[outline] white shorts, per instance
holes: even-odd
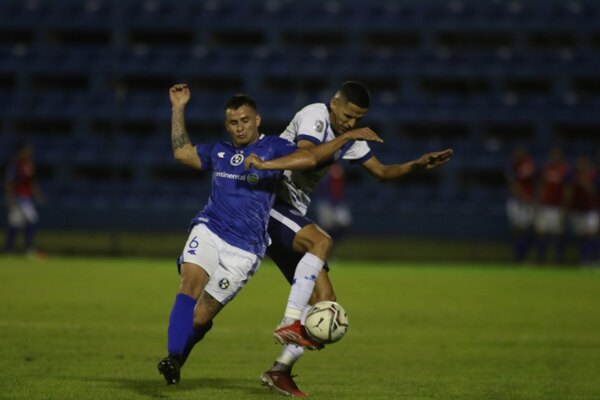
[[[514,198],[510,198],[507,200],[506,207],[507,215],[510,225],[515,227],[519,229],[526,229],[531,227],[533,223],[534,217],[534,207],[533,203],[528,203],[518,200]]]
[[[535,213],[534,224],[536,231],[541,234],[553,234],[558,235],[564,233],[564,218],[562,209],[559,207],[539,207]]]
[[[599,213],[595,209],[587,212],[571,212],[569,216],[570,218],[570,223],[574,234],[578,236],[592,235],[597,234],[600,223]]]
[[[191,231],[183,251],[183,262],[195,264],[206,271],[209,276],[209,280],[204,290],[218,301],[224,305],[233,299],[259,267],[261,258],[256,255],[229,244],[207,228],[205,224],[197,224]]]
[[[8,208],[8,223],[11,227],[22,228],[27,224],[35,224],[38,220],[38,215],[35,208],[33,201],[29,199],[17,199],[14,205]]]

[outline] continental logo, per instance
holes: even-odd
[[[214,173],[214,176],[221,178],[236,180],[241,181],[246,181],[251,184],[255,184],[258,183],[259,179],[258,175],[252,173],[248,175],[240,174],[233,174],[220,171]]]

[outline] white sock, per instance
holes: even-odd
[[[280,355],[276,360],[274,367],[276,369],[285,369],[290,370],[295,363],[303,354],[305,350],[301,347],[294,345],[288,344],[290,345],[285,345]]]
[[[305,325],[305,320],[308,312],[311,308],[312,306],[309,304],[307,304],[303,310],[301,316],[301,324],[304,325]]]
[[[311,295],[317,278],[325,262],[313,254],[306,253],[299,262],[296,269],[285,313],[285,318],[289,318],[295,320],[299,320],[303,311],[309,300]]]

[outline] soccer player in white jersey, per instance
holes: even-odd
[[[372,153],[366,142],[353,140],[356,124],[366,115],[371,96],[365,86],[358,82],[348,81],[342,85],[328,104],[322,103],[309,104],[298,112],[280,137],[295,143],[301,148],[308,149],[336,143],[339,150],[334,153],[323,152],[317,159],[318,165],[315,169],[304,171],[285,171],[271,214],[268,231],[273,243],[268,249],[268,254],[274,261],[292,286],[283,320],[274,334],[275,340],[285,345],[283,351],[270,369],[261,375],[262,382],[284,394],[300,397],[307,395],[300,391],[291,376],[291,368],[303,353],[304,349],[320,349],[323,345],[309,338],[300,320],[309,308],[309,304],[324,300],[337,300],[327,273],[328,268],[324,267],[332,247],[332,240],[326,232],[305,216],[310,202],[310,194],[333,162],[343,159],[363,166],[372,176],[381,181],[399,178],[415,170],[434,168],[447,162],[453,153],[451,149],[424,154],[420,158],[401,164],[383,165]]]
[[[247,96],[235,95],[225,105],[225,126],[230,136],[230,141],[198,146],[192,146],[184,125],[184,109],[190,97],[190,91],[186,85],[178,84],[169,89],[172,106],[172,144],[175,160],[198,170],[212,171],[212,190],[207,204],[194,219],[182,255],[180,286],[170,316],[168,332],[168,356],[158,363],[158,369],[168,384],[176,384],[180,378],[180,369],[195,344],[200,341],[211,328],[213,318],[242,288],[258,267],[267,246],[268,237],[266,229],[276,186],[281,176],[281,171],[269,171],[269,165],[262,165],[262,170],[252,169],[246,170],[245,158],[252,153],[266,159],[281,158],[270,165],[277,168],[309,168],[315,165],[315,157],[308,151],[297,148],[293,143],[275,136],[266,136],[259,134],[260,117],[253,100]]]

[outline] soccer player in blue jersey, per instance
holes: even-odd
[[[383,181],[400,178],[416,170],[430,169],[446,163],[454,152],[450,149],[425,154],[415,160],[400,164],[384,165],[374,156],[366,142],[353,140],[352,135],[357,131],[356,124],[366,115],[371,96],[365,86],[358,82],[350,81],[342,85],[328,104],[322,103],[311,104],[300,110],[280,136],[295,143],[301,148],[310,149],[319,148],[331,143],[345,142],[338,152],[328,154],[324,152],[317,157],[318,168],[304,171],[285,171],[284,178],[278,190],[276,201],[271,211],[268,232],[273,242],[267,253],[274,261],[292,286],[283,320],[274,334],[275,339],[286,346],[271,368],[261,375],[262,382],[284,394],[300,397],[307,395],[300,391],[291,376],[292,365],[302,356],[304,349],[320,349],[323,345],[309,338],[300,320],[309,308],[309,304],[324,300],[337,300],[325,266],[332,247],[332,239],[326,232],[305,216],[310,202],[310,195],[333,162],[344,159],[362,166],[376,179]]]
[[[267,227],[270,209],[274,201],[275,191],[284,169],[297,170],[315,167],[319,149],[309,151],[297,148],[295,144],[279,137],[261,135],[258,130],[261,120],[254,101],[246,95],[235,95],[225,104],[225,127],[230,136],[230,141],[204,145],[193,146],[185,128],[184,109],[190,98],[190,89],[184,84],[177,84],[170,89],[170,98],[172,105],[172,118],[171,137],[174,157],[178,162],[199,170],[212,171],[212,190],[207,204],[192,221],[189,235],[180,260],[180,286],[170,315],[168,333],[168,356],[159,362],[158,369],[169,385],[179,382],[181,368],[195,344],[199,342],[211,328],[213,319],[226,304],[233,299],[257,269],[268,244]],[[362,137],[379,139],[374,133],[363,133]],[[325,146],[320,149],[328,151],[330,147]],[[261,165],[254,169],[253,162]]]
[[[268,160],[283,156],[290,169],[314,167],[314,155],[304,150],[300,150],[292,143],[274,136],[266,136],[259,134],[260,117],[253,99],[243,95],[234,96],[225,104],[225,126],[230,136],[230,141],[204,145],[192,146],[184,122],[184,109],[190,98],[190,90],[185,84],[177,84],[170,89],[170,98],[172,105],[172,126],[171,137],[174,157],[178,162],[199,170],[212,171],[212,190],[207,204],[193,220],[188,240],[184,247],[180,269],[180,286],[170,316],[168,332],[168,356],[158,363],[158,369],[168,384],[178,383],[180,376],[180,369],[192,348],[212,328],[212,320],[225,305],[235,296],[257,269],[267,247],[267,232],[268,214],[274,199],[274,190],[281,175],[280,171],[245,169],[244,158],[252,152]]]

